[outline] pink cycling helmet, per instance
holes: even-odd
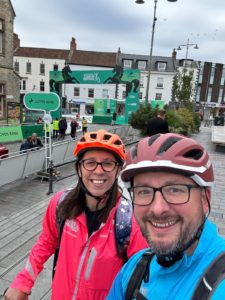
[[[207,152],[202,146],[192,139],[178,134],[170,133],[165,134],[159,134],[144,138],[136,145],[130,149],[127,155],[125,166],[121,174],[122,181],[129,182],[134,176],[140,173],[153,170],[165,170],[178,172],[188,176],[200,186],[210,187],[213,185],[214,179],[213,168]]]

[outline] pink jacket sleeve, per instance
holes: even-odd
[[[42,225],[42,231],[37,241],[31,250],[25,266],[18,274],[15,278],[11,285],[12,288],[15,288],[29,294],[39,273],[42,271],[44,264],[48,259],[55,251],[58,241],[58,231],[56,221],[56,206],[60,197],[63,192],[58,192],[52,197],[45,213]]]
[[[141,250],[149,247],[147,242],[145,238],[143,236],[140,230],[140,228],[134,216],[132,216],[132,228],[129,245],[127,249],[127,255],[129,259],[132,255]]]

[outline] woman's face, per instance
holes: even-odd
[[[95,196],[102,196],[111,188],[115,181],[118,176],[119,171],[120,167],[117,163],[114,155],[106,151],[100,150],[91,150],[86,152],[82,158],[81,162],[78,167],[78,174],[82,179],[83,183],[89,192]],[[108,166],[112,165],[110,166],[114,169],[110,171],[103,170],[102,165],[98,164],[94,170],[88,170],[90,165],[92,169],[95,162],[100,163],[104,163],[106,169],[108,170]]]

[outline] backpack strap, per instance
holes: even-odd
[[[201,277],[196,286],[195,289],[194,293],[191,299],[194,300],[202,300],[202,299],[206,300],[210,299],[214,292],[216,288],[223,279],[225,279],[225,252],[222,252],[219,256],[214,259],[214,260],[208,267]]]
[[[129,282],[128,282],[125,296],[125,300],[130,300],[134,298],[142,300],[146,299],[139,291],[140,286],[143,279],[147,282],[149,281],[149,270],[151,261],[155,254],[155,253],[149,249],[145,252],[144,252],[141,258],[137,264],[130,277]]]
[[[127,261],[127,251],[126,251],[130,241],[130,235],[132,227],[132,202],[126,199],[122,198],[116,212],[115,217],[114,223],[115,229],[115,236],[118,255],[119,257],[124,259],[124,261]]]
[[[55,250],[53,261],[52,278],[53,279],[54,277],[56,264],[58,259],[59,250],[61,241],[62,234],[64,226],[66,220],[61,218],[60,218],[58,209],[60,204],[65,198],[69,192],[71,190],[67,189],[64,193],[63,192],[59,199],[56,208],[56,222],[58,229],[58,244],[56,249]]]

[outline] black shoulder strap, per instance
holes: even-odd
[[[127,261],[127,251],[126,251],[130,241],[130,235],[132,227],[132,202],[124,198],[121,198],[121,200],[116,212],[115,217],[114,223],[115,225],[115,236],[118,255],[119,257],[124,259],[124,261]]]
[[[58,258],[59,251],[61,240],[63,230],[65,222],[65,220],[61,218],[60,218],[58,210],[59,204],[63,201],[70,190],[68,189],[61,195],[58,201],[56,208],[56,222],[58,229],[58,244],[54,254],[53,263],[52,276],[52,280],[54,277],[55,269]]]
[[[142,257],[137,264],[129,280],[126,291],[125,300],[130,300],[134,298],[132,297],[136,297],[136,299],[145,299],[144,296],[139,293],[139,289],[142,281],[145,277],[146,283],[149,279],[149,266],[154,255],[155,255],[150,249],[143,253]]]
[[[222,280],[225,279],[225,252],[222,252],[209,266],[200,279],[195,289],[194,293],[192,297],[192,300],[202,300],[202,299],[206,300],[210,299],[213,294],[215,289]]]

